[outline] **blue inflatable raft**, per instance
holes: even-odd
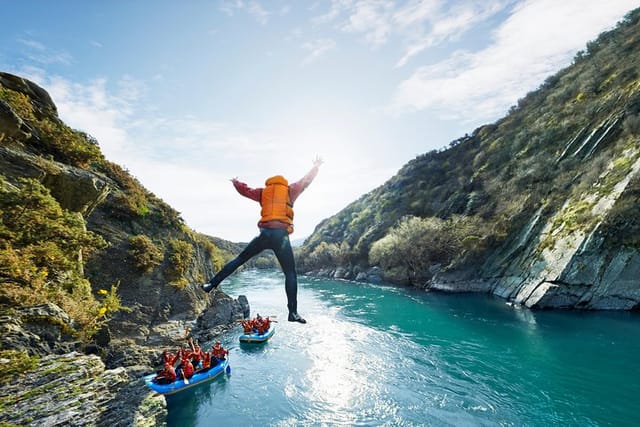
[[[269,329],[265,333],[261,334],[254,332],[250,334],[244,334],[240,335],[239,339],[241,343],[260,343],[265,342],[273,336],[275,332],[275,326],[271,325]]]
[[[159,394],[170,395],[193,387],[207,382],[213,379],[225,371],[229,372],[228,366],[228,360],[225,359],[215,365],[205,372],[197,372],[188,380],[179,379],[169,384],[158,384],[153,382],[153,378],[155,378],[157,374],[150,374],[143,377],[145,384],[151,389]]]

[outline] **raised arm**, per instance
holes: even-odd
[[[260,202],[261,198],[262,190],[264,189],[260,188],[255,189],[250,187],[244,182],[240,181],[236,178],[231,178],[231,181],[237,191],[242,195],[255,201]]]
[[[291,202],[294,203],[297,198],[311,183],[315,178],[323,161],[318,155],[313,162],[313,166],[311,169],[303,178],[289,186],[290,190],[290,194]]]

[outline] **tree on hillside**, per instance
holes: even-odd
[[[447,219],[432,217],[423,218],[412,216],[403,217],[384,237],[373,244],[369,254],[369,260],[372,265],[380,265],[387,273],[389,280],[401,282],[407,281],[411,284],[421,286],[431,277],[429,267],[438,265],[446,267],[456,260],[468,253],[481,250],[485,237],[481,223],[475,218],[455,215]]]

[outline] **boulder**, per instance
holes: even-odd
[[[335,279],[344,279],[346,278],[348,274],[348,270],[346,268],[342,267],[339,267],[334,271],[333,276]]]
[[[28,96],[33,104],[36,115],[40,117],[57,117],[58,115],[56,106],[47,91],[38,85],[24,78],[5,72],[0,72],[0,85],[12,90]]]
[[[222,292],[213,291],[211,307],[198,317],[193,333],[196,338],[201,342],[209,342],[224,331],[235,325],[238,320],[250,317],[250,308],[246,296],[242,295],[235,300]]]
[[[200,327],[207,328],[213,327],[221,325],[231,324],[248,316],[244,315],[248,312],[248,303],[245,296],[241,296],[237,301],[222,292],[215,292],[212,297],[213,301],[212,306],[199,317],[197,322]]]
[[[74,212],[78,212],[86,217],[102,202],[105,200],[111,189],[107,182],[104,179],[91,172],[65,165],[60,164],[57,173],[47,173],[43,180],[43,184],[50,190],[52,195],[64,209]]]
[[[0,142],[6,139],[25,139],[32,135],[28,132],[24,122],[13,110],[7,103],[0,99]]]
[[[111,189],[111,185],[105,177],[86,170],[77,168],[22,151],[16,150],[6,146],[0,146],[0,169],[5,177],[11,182],[16,183],[18,178],[25,177],[38,179],[49,189],[52,195],[64,209],[82,214],[85,218],[101,203],[105,200]]]
[[[0,317],[0,331],[3,338],[0,345],[3,350],[12,350],[25,351],[29,354],[43,356],[51,354],[58,354],[81,348],[81,344],[75,338],[73,325],[67,313],[55,304],[49,303],[41,305],[15,308]]]

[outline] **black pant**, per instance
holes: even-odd
[[[215,276],[210,282],[216,286],[232,273],[238,268],[254,256],[266,249],[272,249],[276,256],[283,272],[285,275],[285,287],[288,303],[289,312],[297,312],[297,277],[293,252],[290,243],[288,233],[286,229],[280,229],[260,228],[260,234],[252,240],[242,252],[237,257],[226,264]]]

